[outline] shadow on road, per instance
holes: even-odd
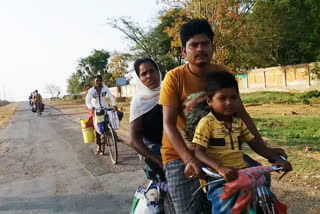
[[[123,202],[123,196],[120,194],[112,194],[112,196],[105,193],[92,193],[90,194],[61,196],[29,198],[30,197],[0,197],[1,203],[0,207],[0,211],[10,211],[15,213],[19,211],[23,213],[36,213],[40,212],[49,213],[54,213],[58,212],[65,213],[126,213],[126,210],[122,209],[124,203],[130,203],[129,201]]]

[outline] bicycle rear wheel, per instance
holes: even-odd
[[[118,160],[118,153],[117,146],[117,142],[114,131],[110,125],[107,126],[108,132],[107,137],[109,154],[112,162],[114,164],[116,164]]]

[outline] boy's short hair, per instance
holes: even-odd
[[[157,70],[158,72],[158,67],[156,63],[153,59],[149,58],[141,58],[137,59],[134,63],[134,68],[136,73],[139,78],[140,76],[140,72],[139,68],[142,63],[151,63]]]
[[[186,43],[187,43],[189,39],[198,34],[205,34],[211,41],[212,43],[214,35],[211,25],[207,22],[209,21],[202,19],[194,19],[182,25],[180,29],[180,39],[183,47],[186,47]]]
[[[89,87],[91,88],[92,86],[89,84],[86,84],[84,87],[85,90],[88,86]]]
[[[206,93],[209,98],[212,98],[217,91],[222,89],[225,88],[235,88],[237,92],[238,93],[239,93],[238,84],[234,76],[230,73],[226,71],[218,71],[214,72],[211,72],[207,73],[206,78],[206,85],[205,89]]]

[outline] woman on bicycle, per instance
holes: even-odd
[[[160,149],[162,142],[163,125],[162,124],[162,106],[158,105],[161,85],[161,74],[155,61],[149,58],[142,58],[136,60],[134,64],[137,84],[136,94],[131,101],[130,112],[130,144],[138,153],[144,157],[147,164],[146,169],[147,178],[154,180],[165,181],[165,176],[162,167],[162,163]]]

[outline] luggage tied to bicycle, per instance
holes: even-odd
[[[160,201],[161,194],[160,191],[160,187],[155,183],[153,183],[146,189],[142,187],[138,187],[135,194],[132,205],[130,214],[160,214],[164,213],[163,210],[163,205]]]
[[[273,171],[270,167],[258,166],[256,167],[248,168],[238,171],[238,178],[231,182],[226,183],[224,186],[224,193],[220,195],[221,199],[223,200],[231,196],[240,190],[240,194],[236,202],[236,203],[232,209],[232,214],[239,214],[246,209],[248,214],[252,204],[254,209],[255,209],[256,202],[255,199],[257,187],[261,186],[265,183],[265,179],[264,174]],[[276,213],[284,213],[277,209],[279,211]]]
[[[104,124],[106,120],[107,119],[108,119],[111,126],[114,130],[118,129],[120,126],[120,122],[118,116],[116,112],[108,111],[107,111],[104,109],[99,109],[101,110],[96,110],[94,116],[94,126],[97,133],[101,134],[105,132],[105,124]],[[105,117],[107,116],[107,118]]]

